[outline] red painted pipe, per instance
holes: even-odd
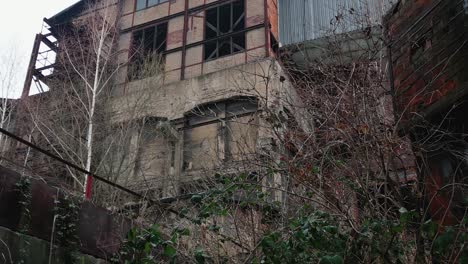
[[[90,200],[91,198],[93,177],[91,175],[87,175],[85,185],[85,198],[86,200]]]

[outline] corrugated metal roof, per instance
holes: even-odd
[[[382,18],[385,14],[397,0],[279,0],[280,38],[280,43],[283,45],[293,44],[315,39],[336,33],[341,33],[354,30],[372,25],[376,25],[381,23]]]

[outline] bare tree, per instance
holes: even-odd
[[[13,124],[16,105],[16,100],[13,99],[17,92],[18,92],[18,88],[17,84],[20,83],[19,77],[19,70],[21,67],[21,59],[18,55],[14,48],[12,48],[9,53],[3,54],[0,60],[1,61],[0,68],[0,101],[0,128],[9,130]],[[7,139],[2,133],[0,136],[0,145],[1,147],[0,152],[4,152],[8,146]]]
[[[58,156],[82,167],[88,171],[98,172],[112,181],[124,183],[123,177],[131,177],[134,173],[136,150],[133,146],[138,142],[139,134],[145,124],[145,111],[149,90],[141,87],[154,87],[160,83],[160,60],[143,61],[140,66],[141,70],[154,77],[139,81],[138,88],[123,96],[121,92],[126,84],[116,85],[115,79],[125,73],[123,65],[118,63],[118,57],[122,51],[117,50],[116,42],[118,38],[117,21],[118,6],[116,1],[106,0],[89,5],[84,12],[65,27],[59,29],[57,61],[54,71],[47,81],[50,91],[28,98],[28,110],[32,126],[36,127],[36,141],[52,151]],[[89,194],[91,186],[91,177],[77,172],[67,167],[58,166],[59,174],[63,173],[72,179],[73,184]]]

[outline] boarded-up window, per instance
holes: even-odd
[[[172,150],[173,145],[170,141],[164,134],[158,126],[157,120],[150,120],[142,128],[137,161],[136,166],[135,165],[137,180],[141,189],[145,190],[166,187],[170,182],[170,174],[172,162],[171,159],[173,157]]]
[[[183,170],[194,170],[213,169],[219,161],[218,154],[219,150],[217,137],[218,137],[219,123],[215,123],[184,130],[184,157]]]
[[[236,117],[228,120],[227,124],[226,141],[226,145],[227,149],[226,154],[226,158],[230,160],[237,161],[252,158],[256,151],[256,145],[258,126],[258,120],[256,115],[248,115],[246,116]]]
[[[255,148],[257,135],[257,119],[255,113],[257,109],[257,102],[250,98],[246,99],[239,99],[226,101],[203,106],[192,111],[187,117],[187,126],[184,131],[184,170],[193,170],[212,169],[220,165],[226,160],[238,160],[246,158],[255,152]]]

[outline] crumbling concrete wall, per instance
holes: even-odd
[[[132,182],[148,186],[153,184],[154,189],[165,197],[180,193],[180,186],[186,183],[208,177],[218,171],[237,173],[242,169],[249,170],[245,164],[254,163],[261,151],[270,151],[272,149],[264,144],[273,144],[276,136],[266,118],[270,114],[281,111],[284,107],[296,115],[295,118],[305,119],[300,110],[301,106],[299,97],[289,82],[281,79],[284,75],[279,65],[272,59],[246,64],[218,71],[198,77],[165,85],[155,79],[154,86],[147,86],[136,81],[128,84],[127,88],[128,92],[125,97],[119,96],[113,99],[111,112],[115,113],[115,123],[128,121],[126,105],[134,105],[128,101],[141,98],[141,94],[146,94],[144,108],[140,113],[142,118],[146,116],[167,120],[175,135],[159,137],[157,146],[143,142],[134,148],[139,148],[142,168],[148,168],[145,174],[155,176],[145,179],[141,178]],[[191,123],[190,116],[194,115],[199,119],[203,117],[197,111],[207,105],[216,105],[213,117]],[[308,131],[312,130],[303,119],[300,123]],[[162,133],[158,128],[154,128],[154,133]],[[268,114],[260,114],[267,109]],[[250,106],[253,99],[255,107]],[[228,108],[221,111],[220,106]],[[159,154],[153,155],[156,150]],[[150,178],[152,183],[147,182]]]

